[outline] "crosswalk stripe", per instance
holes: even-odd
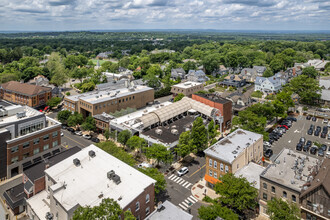
[[[182,179],[182,180],[177,183],[181,185],[184,181],[185,182],[186,181]]]
[[[185,188],[189,188],[191,186],[189,185],[193,185],[190,183],[186,186],[185,187]]]
[[[176,175],[174,174],[173,174],[168,178],[170,179],[174,176]]]
[[[188,205],[190,202],[186,199],[185,200],[185,201]]]
[[[196,202],[198,201],[196,198],[191,195],[189,198],[190,198]]]
[[[184,187],[188,184],[190,183],[186,181],[182,186]]]
[[[188,209],[184,206],[180,204],[179,205],[183,210],[187,210]]]
[[[173,182],[177,183],[182,180],[181,179],[181,178],[179,177],[178,179]]]
[[[187,199],[194,204],[195,202],[196,204],[196,201],[191,199],[189,196]]]
[[[171,180],[174,181],[175,181],[181,177],[176,177]]]
[[[188,208],[190,206],[184,202],[180,203],[182,204]]]

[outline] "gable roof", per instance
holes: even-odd
[[[51,88],[47,87],[40,86],[28,84],[26,83],[22,83],[15,81],[10,81],[1,85],[2,89],[7,90],[13,91],[19,93],[31,96],[33,95],[37,95],[37,94],[49,91],[51,91]]]

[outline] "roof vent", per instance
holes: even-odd
[[[116,173],[112,170],[107,173],[107,178],[111,180],[112,180],[112,179],[115,174]]]
[[[81,165],[80,160],[77,158],[76,157],[73,161],[74,165],[77,167]]]
[[[96,153],[95,155],[95,151],[91,150],[88,152],[88,153],[90,157],[93,157],[91,158],[95,157]]]
[[[160,202],[158,202],[157,206],[157,210],[161,210],[163,206],[163,204],[160,200]]]
[[[231,153],[235,154],[239,153],[235,150]]]
[[[113,180],[117,185],[121,183],[121,178],[116,174],[114,174],[112,178]]]
[[[53,214],[49,212],[47,212],[45,218],[48,220],[52,220],[53,218]]]

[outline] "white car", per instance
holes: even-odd
[[[328,119],[324,119],[323,122],[323,123],[327,124],[328,123]]]
[[[151,164],[144,162],[140,164],[137,166],[140,168],[150,168],[153,166]]]
[[[83,138],[88,139],[88,140],[92,138],[91,135],[85,134],[84,133]]]
[[[187,167],[185,167],[181,168],[181,169],[177,171],[178,176],[182,176],[187,173],[189,172],[187,171],[189,171]]]
[[[64,136],[63,132],[61,132],[61,136]]]
[[[83,135],[81,131],[75,131],[75,134],[79,136],[82,136]]]
[[[263,143],[264,146],[271,146],[271,144],[269,142],[265,141]]]

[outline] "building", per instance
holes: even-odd
[[[30,106],[31,107],[38,107],[44,105],[46,105],[46,103],[52,96],[52,89],[48,87],[39,86],[37,85],[33,85],[26,83],[22,83],[15,81],[9,81],[9,82],[2,84],[0,88],[0,98],[13,103]]]
[[[111,88],[104,90],[94,91],[76,95],[68,96],[64,97],[64,109],[80,113],[85,117],[89,116],[93,116],[104,112],[107,113],[119,111],[119,110],[128,108],[141,108],[145,106],[150,102],[154,102],[154,89],[146,86],[142,86],[138,85],[133,86],[127,85],[129,86],[124,88],[113,90]]]
[[[219,181],[218,178],[227,173],[231,173],[235,174],[238,170],[242,168],[251,162],[260,162],[263,154],[263,136],[259,134],[241,129],[238,129],[233,132],[227,136],[205,150],[204,151],[206,159],[206,170],[205,179],[207,182],[209,187],[213,188],[215,184]]]
[[[243,76],[235,75],[231,74],[233,75],[229,75],[224,78],[224,81],[220,82],[219,81],[219,85],[230,86],[238,88],[242,87],[246,85],[246,81],[244,77]]]
[[[265,169],[265,167],[259,165],[253,162],[250,162],[249,164],[238,170],[236,172],[234,175],[237,177],[242,177],[246,178],[249,183],[255,188],[259,190],[260,186],[260,175]]]
[[[175,80],[176,80],[180,78],[180,79],[184,79],[185,75],[186,74],[184,69],[182,68],[172,68],[171,73],[171,78]]]
[[[39,75],[35,77],[28,82],[30,84],[40,86],[47,87],[51,88],[52,93],[52,97],[57,96],[57,97],[61,97],[61,91],[57,86],[50,84],[48,79],[44,76],[43,75]]]
[[[203,83],[204,83],[210,79],[206,76],[206,75],[203,70],[189,70],[188,74],[185,76],[188,82],[189,81]]]
[[[109,58],[109,55],[113,55],[113,52],[111,51],[105,51],[107,52],[102,52],[97,55],[96,57],[97,59],[102,58],[100,59],[105,59]]]
[[[217,75],[223,76],[222,75],[228,74],[229,71],[228,68],[227,68],[223,65],[219,65],[219,68],[213,71],[212,74],[215,78]]]
[[[175,96],[181,93],[188,97],[189,97],[193,96],[191,95],[199,91],[204,90],[204,87],[202,83],[195,82],[189,81],[188,82],[180,83],[172,86],[171,90],[171,94],[172,92],[173,96]]]
[[[264,66],[253,66],[253,68],[245,68],[241,70],[240,76],[242,76],[249,82],[255,82],[257,76],[262,76],[265,71],[266,71],[266,67]]]
[[[311,219],[320,220],[325,220],[330,218],[330,163],[330,159],[328,158],[323,161],[320,167],[316,172],[312,174],[313,179],[304,186],[300,195],[300,205],[302,217],[304,219],[313,220]]]
[[[325,65],[330,61],[326,60],[322,59],[323,60],[318,59],[314,59],[312,60],[308,60],[308,62],[306,63],[296,63],[295,62],[294,67],[302,68],[301,69],[312,66],[317,70],[320,71],[324,71],[325,69]]]
[[[92,207],[99,205],[103,199],[108,198],[114,199],[124,211],[130,210],[137,219],[145,219],[148,215],[154,211],[154,203],[155,195],[154,190],[155,180],[104,151],[94,145],[91,145],[51,167],[45,170],[46,177],[45,190],[35,195],[27,200],[27,214],[32,219],[44,219],[46,215],[50,216],[54,219],[68,220],[72,218],[74,211],[79,207],[91,206]]]
[[[300,206],[299,198],[303,188],[308,182],[312,178],[308,177],[319,167],[320,163],[318,159],[301,154],[301,153],[284,148],[278,155],[274,160],[274,164],[270,164],[260,175],[260,187],[259,194],[260,214],[268,217],[267,213],[267,201],[268,201],[275,197],[277,198],[281,198],[289,202],[295,203],[299,208]]]
[[[133,72],[129,70],[128,70],[118,73],[102,72],[102,75],[106,77],[108,83],[109,82],[118,81],[122,79],[134,80],[132,79],[134,79],[133,74]]]
[[[148,216],[145,220],[192,220],[193,218],[193,216],[180,208],[176,206],[172,203],[169,201],[167,200],[163,203],[158,205],[156,210]]]
[[[9,189],[5,191],[3,195],[5,199],[7,205],[15,216],[21,213],[26,210],[25,199],[30,198],[40,192],[45,190],[45,175],[44,171],[45,169],[54,165],[66,158],[74,154],[79,151],[80,151],[80,147],[75,147],[68,149],[53,155],[49,153],[47,157],[46,155],[43,160],[36,164],[30,167],[23,171],[22,183]]]
[[[97,130],[102,133],[107,130],[109,130],[110,121],[116,118],[112,116],[103,112],[102,114],[94,115],[93,118],[94,118]]]
[[[229,100],[221,97],[215,94],[193,94],[192,97],[192,99],[198,101],[207,105],[214,108],[217,108],[220,112],[223,117],[223,122],[222,126],[223,130],[226,130],[231,128],[232,113],[232,102]]]
[[[319,82],[319,86],[320,86],[322,90],[321,89],[321,94],[320,103],[327,106],[330,106],[330,79],[320,79]]]
[[[269,78],[263,77],[257,77],[255,81],[255,91],[259,91],[267,93],[274,93],[279,91],[282,87],[282,83],[280,79],[275,76],[271,76],[273,77],[267,77]]]
[[[9,103],[5,101],[0,101],[0,178],[10,178],[22,172],[27,167],[42,160],[46,155],[55,153],[61,151],[61,123],[46,116],[40,112],[27,106],[15,105]]]
[[[238,112],[242,111],[248,107],[252,105],[254,100],[251,98],[251,94],[254,92],[254,88],[253,87],[246,89],[246,92],[241,91],[243,90],[238,90],[234,92],[230,93],[224,92],[221,96],[232,101],[233,110],[233,114],[238,116]]]

